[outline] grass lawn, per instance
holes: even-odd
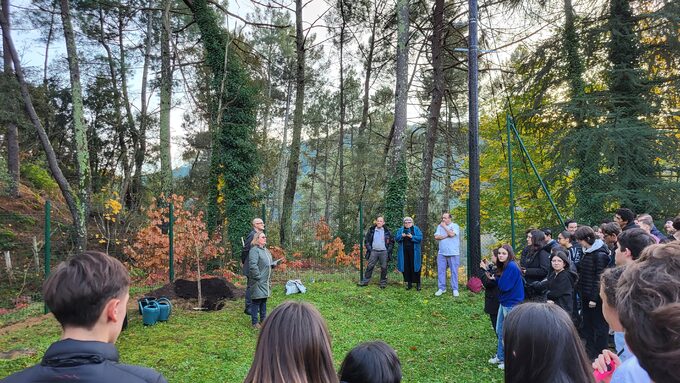
[[[346,274],[315,274],[313,284],[307,277],[302,280],[308,288],[308,293],[286,297],[283,292],[283,282],[273,283],[274,295],[268,302],[268,312],[285,299],[305,300],[314,304],[326,319],[332,338],[333,351],[337,368],[349,349],[361,342],[380,339],[395,348],[402,363],[404,382],[502,382],[503,372],[486,362],[495,353],[496,341],[488,317],[483,311],[483,295],[461,290],[461,297],[453,298],[449,290],[443,297],[434,297],[436,281],[425,278],[422,292],[406,291],[400,284],[392,283],[383,291],[375,283],[365,288],[356,287]],[[168,322],[145,328],[137,312],[130,311],[130,325],[117,342],[122,362],[152,367],[162,372],[170,383],[242,382],[251,364],[258,333],[251,329],[249,317],[243,314],[243,301],[228,302],[222,311],[206,313],[175,310]],[[33,350],[35,355],[18,357],[12,360],[0,360],[0,377],[4,377],[21,369],[37,363],[48,346],[59,337],[60,330],[57,322],[51,316],[30,326],[0,335],[0,351]]]

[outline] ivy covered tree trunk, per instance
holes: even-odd
[[[304,38],[302,24],[302,0],[296,0],[296,51],[297,55],[296,70],[296,93],[292,139],[289,162],[288,163],[288,174],[284,193],[282,214],[280,228],[280,238],[282,246],[289,248],[292,242],[292,214],[298,174],[300,157],[300,143],[303,119],[305,88],[305,55]]]
[[[172,92],[172,78],[170,41],[171,35],[170,14],[171,0],[163,0],[163,10],[161,36],[161,70],[160,93],[160,144],[161,178],[162,190],[166,199],[172,194],[173,190],[171,155],[170,115]]]
[[[214,95],[211,105],[213,120],[211,125],[212,137],[210,172],[211,176],[209,202],[207,217],[208,230],[212,232],[222,221],[226,221],[226,230],[232,253],[235,257],[239,257],[242,248],[241,237],[246,235],[250,230],[250,223],[255,213],[254,207],[258,199],[255,176],[260,167],[255,136],[257,90],[244,67],[242,60],[233,49],[228,49],[231,40],[228,34],[218,23],[219,19],[213,10],[209,8],[206,0],[184,1],[191,9],[200,32],[205,52],[205,61],[212,74],[211,90]]]
[[[409,0],[397,0],[397,7],[398,23],[397,42],[396,77],[394,131],[392,139],[389,176],[385,198],[385,218],[388,228],[394,230],[401,225],[408,185],[407,169],[404,154],[404,135],[407,123],[408,74],[408,48],[409,26]]]
[[[78,58],[74,33],[71,21],[69,0],[60,0],[63,27],[66,44],[70,78],[73,110],[73,126],[75,146],[76,168],[78,176],[78,198],[76,202],[78,221],[76,225],[78,251],[86,250],[87,245],[87,227],[86,223],[88,212],[90,189],[90,166],[86,128],[84,122],[84,112]]]
[[[435,0],[433,15],[432,53],[433,80],[432,97],[429,114],[425,145],[422,158],[423,178],[420,190],[419,200],[416,218],[416,222],[423,234],[423,238],[429,238],[428,214],[432,174],[432,166],[434,154],[434,149],[440,117],[441,106],[443,95],[445,91],[444,86],[443,65],[441,57],[442,51],[442,31],[444,27],[443,19],[444,5],[444,0]]]

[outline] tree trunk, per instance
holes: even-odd
[[[346,114],[346,109],[344,93],[344,61],[343,63],[345,33],[346,23],[344,9],[344,0],[339,1],[341,16],[340,39],[339,43],[340,47],[339,51],[340,55],[340,87],[339,91],[340,101],[340,116],[338,138],[338,179],[339,183],[338,190],[338,229],[340,233],[344,233],[346,229],[345,225],[345,221],[346,197],[344,187],[344,139],[345,137],[344,126]]]
[[[286,247],[291,243],[292,227],[291,219],[296,188],[299,164],[300,148],[300,143],[303,120],[305,73],[305,55],[304,40],[302,24],[302,0],[296,0],[296,51],[297,55],[296,84],[296,95],[294,117],[294,122],[290,155],[288,166],[288,173],[284,195],[283,208],[281,220],[280,234],[280,238],[282,246]]]
[[[51,172],[60,189],[71,214],[75,228],[81,226],[79,210],[78,209],[75,196],[68,182],[59,167],[56,156],[48,137],[34,108],[27,84],[23,72],[19,58],[10,34],[10,29],[7,20],[2,12],[0,12],[0,25],[2,29],[3,39],[6,43],[14,64],[15,74],[19,83],[21,95],[30,119],[36,130],[39,139],[45,151],[47,162]]]
[[[86,222],[88,214],[90,187],[91,189],[90,168],[87,134],[84,122],[84,111],[80,78],[80,73],[74,32],[72,26],[69,5],[69,0],[60,0],[61,10],[61,14],[68,58],[72,100],[73,108],[73,125],[75,144],[76,167],[78,176],[78,189],[77,210],[79,217],[77,229],[77,246],[79,251],[85,250],[87,245],[87,227]]]
[[[274,205],[279,208],[278,214],[281,216],[283,209],[283,193],[284,183],[286,180],[285,175],[286,166],[288,159],[287,140],[289,120],[290,110],[290,103],[292,91],[292,82],[289,78],[287,86],[287,94],[286,105],[284,115],[283,138],[282,137],[281,149],[279,155],[279,168],[277,174],[276,200]],[[275,214],[271,214],[272,218]]]
[[[392,144],[393,150],[391,158],[391,165],[393,169],[403,157],[404,149],[404,134],[407,124],[408,74],[408,49],[409,27],[409,0],[397,0],[398,23],[397,46],[396,69],[396,85],[395,94],[396,98],[395,105],[394,131]]]
[[[432,165],[442,102],[443,95],[445,91],[445,86],[443,76],[443,67],[441,58],[442,48],[442,31],[444,27],[443,20],[444,0],[435,0],[433,19],[432,50],[433,81],[432,98],[428,119],[428,124],[422,165],[423,171],[423,177],[416,216],[416,223],[421,228],[424,238],[429,238],[428,221],[428,213],[432,174]]]
[[[130,176],[130,168],[128,158],[128,151],[126,139],[127,135],[127,127],[123,122],[123,118],[121,110],[123,102],[121,98],[113,54],[111,49],[106,39],[105,33],[104,16],[102,7],[100,4],[99,9],[100,43],[106,52],[112,89],[113,93],[114,116],[116,123],[117,136],[120,153],[120,159],[123,172],[123,177],[119,194],[124,205],[128,190],[128,184]],[[123,76],[123,62],[121,62],[121,76]],[[121,56],[123,56],[123,45],[120,46]],[[118,33],[122,33],[122,24],[121,29]],[[122,38],[118,41],[122,42]]]
[[[11,197],[19,197],[20,171],[20,159],[19,154],[18,131],[16,124],[8,122],[5,138],[7,145],[8,158],[7,163],[10,179],[10,183],[8,188],[8,192]],[[7,43],[3,40],[3,49],[4,73],[9,77],[12,73],[12,58]],[[10,21],[9,0],[2,0],[2,12],[7,21],[8,30],[11,29]]]
[[[163,0],[163,11],[161,35],[161,71],[160,94],[160,133],[161,187],[166,199],[172,194],[173,188],[171,156],[170,114],[171,105],[172,81],[170,42],[171,29],[169,16],[171,0]]]
[[[144,162],[146,147],[146,130],[148,122],[148,106],[147,95],[148,73],[150,63],[153,31],[152,15],[150,10],[147,19],[147,25],[144,60],[141,85],[141,97],[140,120],[139,128],[137,131],[133,126],[131,137],[133,141],[134,153],[134,167],[135,169],[132,182],[131,193],[133,200],[132,204],[135,209],[139,208],[141,199],[142,181],[141,173]],[[149,0],[149,7],[151,8],[153,0]]]
[[[120,49],[119,54],[121,83],[122,103],[126,112],[126,131],[130,131],[131,135],[136,129],[128,92],[126,58],[124,46],[123,36],[125,29],[123,13],[124,11],[124,6],[119,6],[118,13],[118,42]],[[127,206],[131,205],[133,201],[130,191],[132,182],[131,177],[131,170],[128,157],[127,143],[123,152],[123,164],[127,170],[124,174],[123,183],[121,187],[121,199],[123,204]]]

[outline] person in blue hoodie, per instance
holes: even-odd
[[[524,287],[522,279],[522,273],[515,260],[515,253],[510,245],[505,244],[498,248],[497,270],[496,275],[491,277],[497,280],[499,292],[499,299],[500,305],[497,318],[496,329],[498,340],[497,352],[495,356],[489,360],[489,363],[498,364],[498,368],[504,369],[503,328],[504,319],[513,308],[524,300]]]

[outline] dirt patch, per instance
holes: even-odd
[[[25,356],[33,356],[37,354],[37,351],[33,349],[17,349],[15,350],[11,350],[7,352],[0,352],[0,360],[10,360]]]
[[[34,317],[30,317],[22,321],[0,328],[0,336],[22,329],[26,328],[31,327],[40,323],[45,320],[51,316],[51,314],[47,314]]]
[[[223,278],[204,278],[200,280],[203,300],[202,308],[206,310],[220,310],[224,305],[224,300],[234,300],[242,298],[245,294],[244,289],[237,287]],[[185,308],[192,308],[197,306],[198,288],[196,281],[182,279],[178,279],[173,283],[169,283],[144,295],[148,297],[166,297],[173,301],[174,306]]]

